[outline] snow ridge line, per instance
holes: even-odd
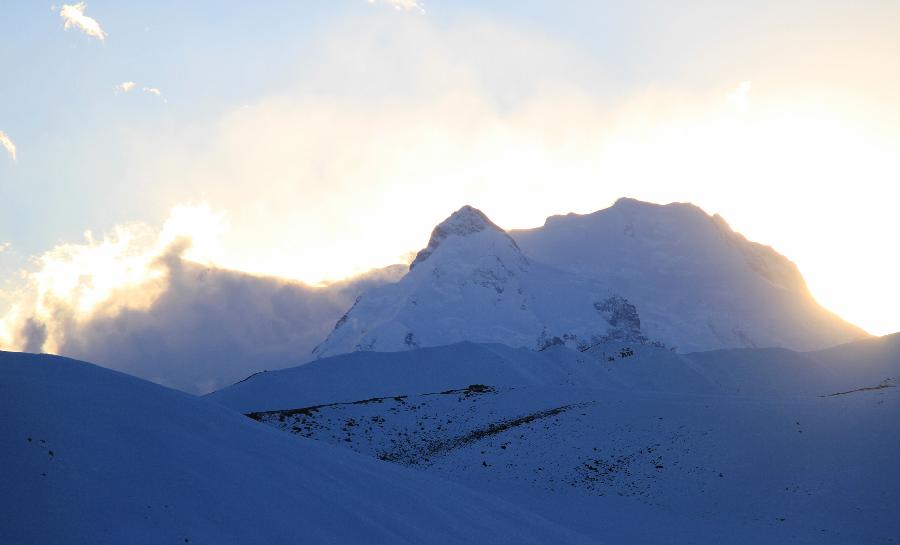
[[[349,402],[340,402],[323,404],[291,409],[274,410],[245,413],[246,416],[254,420],[261,421],[270,417],[277,417],[281,422],[286,417],[302,414],[310,416],[321,408],[348,405],[363,405],[371,403],[381,403],[386,400],[392,399],[396,401],[401,401],[407,399],[410,395],[398,395],[392,396],[376,397]],[[473,394],[492,393],[496,392],[495,388],[481,384],[472,384],[465,388],[447,390],[440,392],[434,392],[418,394],[422,396],[439,395],[448,395],[461,393],[469,395]]]

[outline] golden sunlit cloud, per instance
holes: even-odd
[[[17,157],[16,152],[16,146],[12,140],[2,131],[0,131],[0,143],[6,150],[14,161],[15,161]]]
[[[59,15],[64,19],[64,28],[67,29],[73,27],[77,28],[89,36],[96,38],[102,42],[107,35],[96,20],[91,17],[85,15],[84,12],[87,6],[85,2],[80,2],[72,5],[64,4],[60,10]]]
[[[14,302],[0,320],[0,349],[39,349],[54,353],[65,339],[64,330],[93,319],[98,313],[113,314],[124,309],[143,309],[151,305],[164,288],[163,280],[167,270],[163,259],[174,252],[177,256],[210,266],[216,254],[218,237],[226,230],[222,214],[213,212],[206,204],[175,206],[161,231],[141,223],[121,225],[98,241],[90,232],[85,232],[85,242],[78,244],[62,244],[34,259],[36,270],[27,274],[24,285],[13,298]],[[31,324],[41,324],[40,342],[29,348],[29,335],[22,334]]]
[[[418,11],[421,13],[425,13],[424,7],[416,0],[366,0],[371,4],[379,3],[388,5],[393,7],[397,10],[403,11],[414,10]]]
[[[116,92],[127,93],[136,87],[136,83],[132,81],[125,81],[115,86]]]

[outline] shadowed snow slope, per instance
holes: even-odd
[[[800,273],[793,263],[770,247],[751,242],[731,229],[721,216],[710,216],[694,205],[675,203],[663,206],[630,199],[620,199],[613,207],[586,215],[553,216],[540,228],[510,232],[526,256],[599,281],[626,298],[637,307],[645,335],[685,352],[731,347],[767,347],[778,346],[802,350],[818,349],[865,337],[865,332],[825,310],[812,298]]]
[[[827,350],[803,353],[784,349],[731,349],[682,355],[668,350],[644,345],[608,343],[585,352],[555,346],[542,352],[494,344],[460,343],[453,345],[392,353],[360,352],[327,358],[297,367],[257,374],[243,381],[208,395],[209,399],[243,412],[280,409],[411,393],[436,392],[480,383],[496,386],[560,386],[622,391],[650,391],[689,395],[745,394],[770,396],[821,395],[881,383],[886,377],[900,382],[900,334],[864,340]]]
[[[601,542],[668,545],[769,544],[892,544],[900,533],[900,467],[900,437],[895,431],[900,405],[900,334],[806,354],[783,349],[734,349],[683,355],[644,345],[611,344],[581,352],[558,346],[541,351],[469,343],[394,353],[354,353],[317,361],[297,368],[261,374],[210,396],[302,441],[311,438],[443,477],[500,497]]]
[[[0,463],[4,469],[0,474],[0,542],[6,545],[59,544],[190,543],[194,544],[451,543],[538,543],[579,542],[576,537],[536,515],[442,479],[371,459],[319,442],[295,439],[212,403],[112,371],[66,358],[0,352],[0,407],[5,416],[0,423]]]

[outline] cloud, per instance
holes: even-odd
[[[59,14],[64,19],[64,28],[67,29],[74,27],[79,29],[89,36],[96,38],[102,42],[105,40],[106,34],[96,20],[84,14],[86,7],[85,2],[81,2],[72,5],[64,4],[60,10]]]
[[[163,100],[163,102],[167,103],[167,99],[163,96],[161,90],[157,88],[149,87],[143,87],[142,92],[153,95]]]
[[[597,115],[595,99],[572,84],[590,84],[597,75],[568,44],[559,45],[541,37],[484,24],[455,29],[437,28],[422,17],[402,17],[400,22],[388,14],[349,22],[316,44],[292,89],[233,110],[210,125],[164,135],[162,144],[136,141],[129,146],[137,151],[155,145],[160,153],[156,169],[135,174],[153,181],[164,203],[201,197],[228,211],[231,221],[242,227],[227,235],[225,267],[317,282],[342,277],[399,261],[404,254],[423,246],[434,224],[467,201],[488,209],[493,218],[500,202],[507,202],[515,179],[527,195],[541,180],[565,178],[563,169],[573,170],[590,154],[582,142],[594,140],[607,120]],[[526,200],[524,207],[502,207],[516,216],[495,214],[503,226],[522,226],[522,217],[542,219],[559,202],[571,202],[571,194],[557,192]],[[549,82],[566,81],[560,88]]]
[[[10,155],[14,162],[17,157],[17,150],[16,146],[12,140],[2,131],[0,131],[0,145],[2,145]]]
[[[0,253],[2,253],[9,249],[12,245],[11,242],[6,241],[8,242],[4,242],[0,243]]]
[[[421,13],[425,13],[424,7],[420,4],[418,0],[366,0],[371,4],[381,3],[391,6],[398,10],[404,11],[413,10],[419,11]]]
[[[125,81],[115,86],[115,93],[128,93],[137,88],[137,83],[133,81]],[[155,87],[148,87],[141,87],[141,91],[145,94],[152,95],[160,99],[165,103],[167,103],[167,99],[163,95],[160,89]]]
[[[746,112],[749,108],[749,95],[752,89],[753,85],[751,81],[742,81],[732,92],[728,94],[727,99],[739,112]]]
[[[126,81],[119,84],[115,87],[117,93],[121,92],[126,94],[136,87],[136,83],[132,81]]]
[[[295,365],[308,361],[311,349],[325,337],[363,288],[396,279],[398,268],[318,289],[297,282],[227,270],[189,260],[189,255],[203,261],[222,226],[222,217],[204,206],[178,206],[160,230],[141,224],[121,225],[99,240],[88,233],[83,244],[63,244],[43,254],[14,297],[11,309],[0,320],[0,349],[49,352],[85,360],[194,393],[205,393],[236,381],[256,371]]]

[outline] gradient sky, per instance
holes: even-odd
[[[798,263],[820,303],[876,334],[900,331],[900,254],[897,250],[900,193],[900,5],[897,1],[605,2],[346,0],[143,2],[92,0],[83,12],[102,26],[103,40],[74,27],[66,29],[57,5],[18,1],[0,8],[0,130],[16,144],[16,159],[0,150],[0,284],[8,304],[23,279],[20,269],[50,271],[45,253],[64,244],[97,245],[104,235],[141,223],[165,238],[175,232],[196,237],[193,258],[239,269],[317,282],[392,263],[423,246],[433,225],[462,204],[478,206],[504,228],[537,226],[549,215],[602,209],[623,195],[656,202],[689,201],[721,215],[748,238],[771,245]],[[110,266],[108,260],[79,262],[78,267]],[[136,84],[128,93],[116,87],[127,81]]]

